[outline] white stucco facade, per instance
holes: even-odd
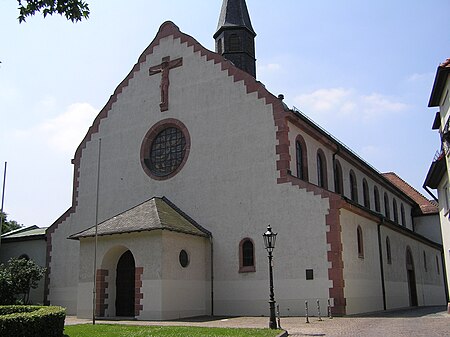
[[[75,154],[74,202],[70,210],[49,229],[49,257],[48,299],[50,303],[66,306],[68,313],[91,318],[93,289],[93,239],[67,240],[69,236],[93,226],[95,222],[97,172],[99,163],[98,222],[105,221],[155,196],[164,196],[213,235],[210,239],[177,233],[152,231],[105,236],[98,241],[97,269],[109,270],[103,281],[108,283],[104,317],[115,317],[115,268],[121,255],[129,250],[134,258],[136,268],[141,268],[136,319],[169,319],[200,315],[268,315],[268,276],[267,253],[263,245],[262,234],[270,223],[278,235],[274,261],[275,296],[282,315],[304,315],[306,299],[312,303],[319,299],[324,309],[330,297],[337,314],[384,310],[377,223],[374,219],[383,219],[385,210],[375,211],[373,188],[378,185],[382,208],[384,194],[404,207],[407,215],[404,226],[387,219],[389,226],[398,226],[400,235],[405,244],[416,245],[412,228],[411,212],[414,202],[345,148],[339,152],[335,141],[294,112],[285,109],[280,101],[255,80],[216,54],[206,50],[190,37],[180,32],[173,23],[167,22],[98,116]],[[179,172],[168,179],[154,179],[143,170],[142,145],[149,130],[165,123],[180,125],[189,140],[187,158]],[[168,57],[172,60],[182,58],[182,66],[170,70],[169,107],[167,111],[160,110],[161,74],[149,76],[149,69]],[[295,178],[295,141],[299,133],[307,143],[309,181]],[[386,279],[385,300],[390,308],[408,306],[408,292],[398,288],[396,277]],[[417,286],[424,299],[420,304],[437,303],[444,292],[442,283],[431,279]],[[349,170],[354,171],[359,185],[366,178],[370,192],[371,206],[365,208],[362,185],[358,190],[359,202],[349,201]],[[254,243],[253,271],[242,272],[239,245],[245,237]],[[317,187],[316,155],[320,148],[325,156],[327,188]],[[358,224],[364,232],[364,259],[354,258],[355,232]],[[338,158],[343,170],[343,195],[334,192],[334,162]],[[181,269],[177,260],[181,248],[190,254],[190,266]],[[439,251],[438,244],[420,242],[431,257]],[[313,279],[306,279],[306,270],[312,271]]]

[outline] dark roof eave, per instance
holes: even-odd
[[[166,230],[183,234],[196,236],[208,238],[212,237],[206,233],[195,233],[187,231],[184,231],[177,229],[165,227],[156,227],[154,228],[145,229],[137,230],[124,231],[116,232],[105,232],[97,234],[98,237],[104,236],[108,236],[124,234],[136,233],[143,232],[149,232],[159,230],[163,231]],[[74,240],[78,240],[87,238],[91,238],[95,237],[95,234],[83,235],[74,234],[74,235],[69,236],[68,239]]]
[[[429,102],[428,107],[435,107],[439,106],[443,91],[444,90],[448,75],[450,71],[450,67],[442,65],[438,67],[436,74],[435,79],[431,93]]]
[[[216,39],[223,31],[228,30],[245,29],[254,37],[258,36],[257,35],[254,31],[245,26],[240,25],[228,24],[219,28],[213,36],[214,39]]]
[[[439,129],[441,125],[441,123],[440,112],[438,111],[435,116],[435,118],[433,122],[432,129],[433,130],[439,130]]]
[[[424,187],[428,187],[436,190],[445,173],[447,169],[446,167],[446,163],[445,156],[442,156],[442,157],[432,163],[430,167],[423,185]]]
[[[1,242],[3,243],[14,242],[28,241],[39,240],[46,240],[46,235],[44,234],[39,234],[37,235],[28,236],[16,237],[7,237],[1,238]]]

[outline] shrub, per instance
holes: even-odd
[[[44,275],[46,269],[37,265],[34,261],[23,258],[11,258],[7,264],[0,264],[0,305],[8,305],[22,303],[28,305],[30,289],[34,289],[38,287],[38,282]],[[20,300],[17,296],[21,296]]]
[[[51,306],[0,306],[0,336],[9,337],[63,337],[65,314],[65,309],[61,307]]]

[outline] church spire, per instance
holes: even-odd
[[[245,0],[223,0],[223,2],[218,24],[217,31],[214,35],[216,42],[216,52],[222,55],[227,59],[234,63],[237,67],[256,77],[255,39],[256,35],[253,29]]]

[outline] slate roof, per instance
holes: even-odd
[[[246,4],[245,0],[224,0],[222,6],[217,28],[217,32],[214,36],[214,39],[218,33],[221,29],[242,27],[247,29],[256,36],[256,34],[252,26],[248,10]]]
[[[418,204],[421,214],[437,214],[439,211],[437,205],[426,198],[419,192],[414,188],[393,172],[389,172],[387,173],[383,173],[382,175],[401,190]]]
[[[166,230],[206,237],[210,237],[211,233],[202,227],[172,203],[166,198],[154,197],[126,211],[100,223],[97,227],[97,235],[101,236],[155,230]],[[88,229],[70,236],[69,239],[77,239],[91,237],[95,236],[95,226]]]

